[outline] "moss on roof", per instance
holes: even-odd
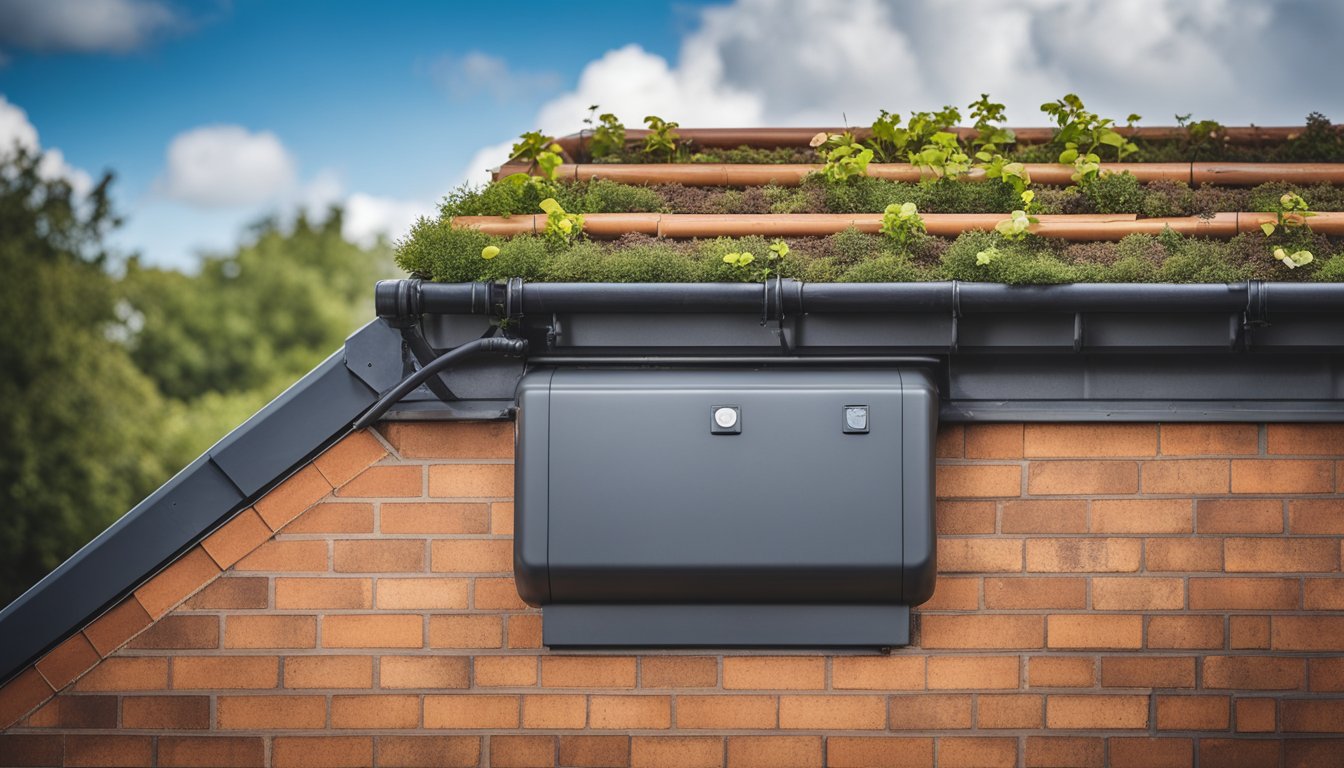
[[[1204,283],[1246,280],[1344,281],[1344,241],[1310,234],[1308,246],[1317,256],[1310,264],[1291,270],[1271,256],[1276,239],[1244,233],[1228,241],[1186,237],[1171,232],[1158,236],[1133,234],[1118,242],[1072,243],[1035,237],[1012,243],[996,233],[967,232],[954,239],[919,235],[904,249],[885,236],[865,234],[851,229],[828,237],[788,238],[789,254],[777,263],[778,274],[810,282],[856,282],[970,280],[1025,284],[1054,284],[1074,282],[1151,282]],[[757,237],[673,241],[632,234],[613,241],[578,240],[568,245],[530,234],[505,239],[451,226],[450,219],[422,220],[399,246],[398,265],[413,275],[445,283],[514,278],[545,282],[702,282],[763,280],[770,241]],[[744,268],[723,262],[725,254],[751,252],[756,258]],[[481,250],[492,245],[500,249],[497,256],[484,260]]]

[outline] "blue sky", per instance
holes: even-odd
[[[25,141],[62,153],[52,167],[74,176],[116,171],[115,199],[129,220],[116,242],[158,264],[189,268],[199,248],[228,249],[248,222],[264,214],[339,203],[347,208],[347,234],[366,240],[380,231],[395,237],[445,193],[501,159],[511,138],[533,127],[557,134],[576,130],[590,102],[615,111],[631,126],[653,112],[688,125],[865,124],[882,108],[900,112],[968,102],[984,90],[1007,103],[1014,124],[1043,124],[1037,105],[1074,90],[1103,115],[1144,114],[1146,124],[1170,124],[1176,111],[1227,123],[1296,124],[1312,109],[1344,121],[1344,91],[1334,80],[1337,41],[1344,33],[1344,3],[1316,0],[965,0],[953,14],[938,0],[739,0],[573,4],[212,0],[0,0],[0,142]]]
[[[530,128],[538,107],[556,90],[570,87],[582,66],[606,50],[627,44],[636,29],[640,43],[651,53],[674,57],[680,36],[693,21],[696,3],[597,3],[582,12],[582,34],[573,34],[553,3],[495,4],[427,2],[359,3],[240,0],[233,3],[175,5],[180,23],[151,33],[132,51],[31,50],[0,44],[9,62],[0,71],[0,95],[26,112],[44,147],[58,147],[69,164],[95,175],[106,168],[117,172],[116,196],[130,220],[121,242],[160,263],[183,264],[190,254],[172,251],[197,243],[228,246],[241,218],[265,211],[267,205],[204,209],[163,199],[154,182],[164,173],[166,149],[175,136],[201,126],[226,124],[273,133],[293,155],[300,184],[321,173],[335,175],[345,189],[393,199],[433,201],[462,178],[474,150]],[[500,57],[517,76],[509,93],[485,85],[453,86],[454,69],[471,52]]]

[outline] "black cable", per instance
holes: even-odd
[[[352,430],[356,431],[366,428],[383,416],[392,406],[440,371],[466,358],[481,354],[495,354],[511,357],[521,357],[526,353],[528,345],[527,340],[499,337],[486,337],[464,344],[441,355],[403,380],[385,394],[353,423]]]

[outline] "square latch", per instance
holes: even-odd
[[[865,434],[869,432],[869,409],[867,405],[846,405],[843,409],[843,417],[842,424],[843,432],[849,434]]]
[[[711,434],[741,434],[741,416],[739,407],[732,405],[713,405],[711,409]]]

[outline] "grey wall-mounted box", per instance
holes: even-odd
[[[909,607],[925,601],[933,592],[935,565],[933,466],[938,396],[926,373],[913,369],[830,369],[702,370],[562,368],[533,370],[520,383],[516,479],[515,576],[523,600],[543,607],[543,642],[551,647],[630,647],[891,646],[909,643]]]

